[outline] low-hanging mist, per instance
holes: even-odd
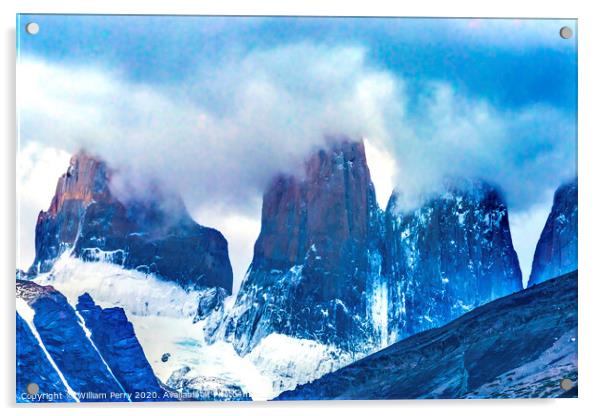
[[[117,172],[112,185],[122,199],[147,189],[148,184],[157,181],[181,195],[192,213],[203,213],[217,206],[229,216],[258,216],[262,193],[273,176],[280,172],[298,172],[305,156],[324,145],[326,136],[345,136],[353,139],[368,138],[377,151],[393,162],[392,181],[406,207],[412,207],[425,196],[440,191],[443,181],[449,177],[480,178],[499,185],[512,209],[520,213],[545,202],[550,190],[576,174],[576,133],[573,119],[558,108],[538,102],[520,108],[502,109],[483,98],[465,95],[445,80],[422,80],[417,88],[411,78],[371,65],[366,48],[356,45],[325,45],[298,43],[225,55],[217,62],[200,62],[194,76],[168,84],[152,84],[129,80],[110,67],[70,65],[30,58],[19,62],[18,88],[21,148],[71,153],[82,149],[103,159]],[[37,211],[48,206],[21,210],[22,221],[34,224]],[[29,196],[21,194],[26,208]]]

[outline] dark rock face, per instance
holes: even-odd
[[[103,361],[102,357],[87,337],[79,318],[64,296],[50,286],[40,286],[32,282],[22,281],[17,281],[17,298],[24,300],[35,313],[33,317],[33,324],[44,346],[69,386],[75,393],[94,392],[109,395],[113,392],[123,392],[123,388]],[[50,377],[55,371],[45,374],[41,373],[43,368],[35,367],[28,368],[29,374],[26,379],[33,377]],[[80,401],[99,401],[97,397],[81,397]],[[58,391],[67,390],[67,386],[63,386]],[[108,400],[105,396],[101,401]],[[54,391],[45,391],[49,393]]]
[[[577,273],[574,272],[481,306],[443,327],[427,331],[413,336],[317,380],[280,395],[277,400],[360,399],[474,398],[502,398],[567,397],[566,393],[560,388],[560,381],[567,377],[577,386]],[[568,395],[575,396],[576,390]]]
[[[386,248],[382,270],[387,277],[388,310],[388,336],[391,343],[423,330],[440,326],[477,306],[522,289],[522,277],[517,255],[513,247],[509,226],[507,209],[498,191],[485,183],[464,181],[453,186],[448,186],[448,191],[441,196],[432,199],[414,212],[400,213],[396,205],[396,195],[392,196],[386,211],[384,244]]]
[[[343,141],[313,155],[306,164],[303,180],[289,176],[279,176],[264,195],[261,233],[255,245],[254,257],[234,308],[218,333],[233,342],[239,352],[246,353],[271,332],[335,345],[343,350],[365,354],[421,331],[442,325],[479,305],[522,289],[522,278],[517,255],[512,244],[506,207],[498,191],[493,187],[478,181],[465,181],[449,184],[447,192],[430,200],[417,210],[401,214],[393,195],[384,214],[378,207],[362,143]]]
[[[53,401],[102,401],[163,401],[170,392],[156,378],[134,333],[132,325],[121,308],[103,309],[95,305],[91,297],[86,294],[80,297],[76,313],[64,296],[50,286],[40,286],[30,281],[17,281],[17,298],[27,303],[33,314],[32,327],[17,314],[17,401],[47,401],[48,399],[33,400],[21,397],[28,383],[35,382],[40,386],[40,393],[63,395]],[[40,335],[38,340],[34,335],[32,329]]]
[[[223,312],[224,302],[225,299],[228,295],[223,288],[210,288],[205,290],[202,297],[200,298],[198,307],[197,312],[196,320],[202,320],[208,317],[212,314]]]
[[[37,219],[35,240],[36,256],[30,271],[48,272],[51,268],[54,262],[62,253],[72,247],[79,233],[80,223],[85,213],[86,207],[94,201],[111,200],[108,184],[108,173],[104,163],[100,163],[84,154],[78,154],[72,158],[67,172],[60,177],[57,184],[56,191],[48,211],[41,211]]]
[[[165,194],[159,189],[154,189],[152,201],[120,201],[112,193],[109,185],[111,174],[105,163],[97,160],[83,153],[79,153],[72,158],[68,171],[60,178],[49,210],[40,213],[36,227],[36,256],[30,272],[47,272],[62,253],[69,250],[74,255],[88,261],[106,260],[126,267],[154,273],[168,280],[174,281],[186,288],[221,287],[231,294],[232,286],[232,270],[229,259],[227,243],[223,235],[216,230],[198,225],[191,218],[179,197]]]
[[[92,340],[95,345],[114,375],[120,383],[124,390],[132,395],[132,400],[139,401],[162,401],[165,391],[157,379],[134,332],[133,325],[128,321],[123,308],[109,308],[103,309],[96,305],[88,293],[79,297],[76,309],[84,319],[86,327],[90,330]],[[138,393],[145,393],[142,397]]]
[[[234,313],[224,324],[225,338],[232,341],[239,352],[246,353],[267,335],[274,332],[340,346],[352,350],[371,339],[373,330],[367,311],[366,296],[371,275],[378,272],[372,258],[379,256],[381,218],[367,164],[363,143],[343,140],[313,155],[305,165],[305,176],[301,179],[291,176],[278,176],[264,195],[261,233],[255,245],[253,260],[234,307]]]
[[[578,186],[577,177],[574,180],[559,187],[555,193],[553,205],[537,245],[533,260],[532,269],[528,285],[531,286],[560,275],[577,269],[578,263]]]

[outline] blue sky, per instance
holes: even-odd
[[[290,169],[329,133],[365,138],[370,144],[369,160],[382,206],[393,188],[403,191],[409,207],[421,195],[438,191],[443,177],[464,176],[484,179],[500,186],[510,207],[514,239],[524,273],[528,275],[533,249],[550,206],[552,191],[576,173],[577,22],[550,20],[243,17],[22,15],[19,20],[19,101],[21,161],[21,222],[23,263],[32,256],[32,231],[38,211],[47,207],[54,188],[51,182],[63,171],[69,154],[84,146],[127,173],[127,180],[135,185],[154,174],[182,193],[191,211],[200,222],[222,230],[230,242],[235,271],[239,280],[250,260],[252,245],[258,233],[261,192],[274,172]],[[37,36],[26,35],[23,28],[31,20],[41,25]],[[571,40],[560,39],[559,28],[571,26],[576,34]]]
[[[155,83],[173,83],[189,77],[198,66],[213,65],[231,54],[240,54],[253,50],[309,40],[326,45],[356,44],[368,47],[371,63],[417,81],[415,87],[420,89],[420,79],[435,79],[453,83],[465,93],[488,98],[497,105],[515,107],[537,102],[546,102],[574,113],[576,102],[576,69],[577,55],[576,38],[561,41],[557,33],[561,26],[577,27],[575,21],[547,20],[513,20],[354,18],[237,17],[139,16],[131,16],[39,15],[22,17],[22,26],[30,19],[40,23],[42,30],[36,37],[22,36],[20,46],[22,55],[33,55],[61,63],[95,62],[101,65],[119,69],[127,77],[133,80]]]

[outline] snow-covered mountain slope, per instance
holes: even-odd
[[[85,307],[74,309],[63,295],[51,286],[41,286],[31,281],[17,281],[17,328],[19,332],[17,338],[17,390],[17,401],[149,401],[164,400],[165,389],[158,382],[138,342],[131,326],[120,308],[104,309],[96,306],[89,294],[85,299]],[[44,387],[40,396],[30,397],[24,394],[23,386],[33,382]],[[31,351],[42,359],[39,365],[25,355]],[[138,396],[139,391],[152,392],[151,396]]]
[[[296,339],[282,335],[273,335],[260,344],[246,357],[239,356],[232,344],[220,341],[208,345],[205,333],[219,323],[224,313],[223,306],[205,312],[205,319],[198,320],[198,304],[209,304],[214,299],[215,291],[210,289],[186,291],[175,283],[162,280],[153,275],[126,269],[112,263],[100,262],[86,262],[65,253],[55,264],[51,272],[39,274],[35,279],[36,283],[53,286],[62,292],[73,306],[79,305],[81,294],[89,293],[96,303],[104,308],[123,308],[154,372],[161,381],[192,400],[208,400],[208,395],[215,400],[242,400],[247,394],[254,400],[269,400],[284,390],[316,378],[349,362],[351,358],[340,350],[313,341]],[[225,298],[226,307],[231,306],[234,298]],[[169,354],[167,360],[163,360],[165,354]],[[184,367],[190,370],[183,372]]]
[[[165,383],[172,388],[182,391],[211,393],[220,400],[224,400],[223,392],[231,395],[234,391],[235,396],[226,396],[227,400],[245,400],[240,394],[247,395],[253,400],[270,400],[285,390],[315,379],[337,369],[351,361],[350,355],[333,348],[308,340],[302,340],[279,334],[272,334],[260,342],[250,353],[242,358],[235,350],[232,344],[220,341],[207,345],[202,338],[179,339],[176,343],[165,341],[163,350],[177,351],[171,356],[178,355],[178,364],[169,364],[172,358],[166,363],[155,363],[157,368],[170,368],[162,374],[171,373]]]
[[[245,358],[249,359],[261,372],[265,376],[272,381],[272,393],[265,399],[271,399],[283,391],[294,389],[298,385],[307,383],[336,370],[352,362],[354,358],[351,354],[331,345],[324,345],[312,340],[297,339],[280,334],[273,333],[262,339],[259,343]]]
[[[573,272],[481,306],[440,328],[429,330],[400,341],[374,354],[312,382],[280,395],[277,400],[328,399],[407,399],[430,398],[521,398],[566,396],[560,385],[561,379],[568,378],[577,386],[577,272]]]
[[[66,296],[72,305],[76,305],[79,297],[86,292],[90,294],[99,305],[111,307],[116,306],[124,308],[130,314],[144,316],[150,315],[195,318],[203,291],[197,290],[186,291],[174,282],[163,281],[152,274],[148,274],[134,270],[128,270],[115,264],[104,262],[87,262],[64,253],[56,262],[52,270],[47,273],[41,273],[33,280],[39,285],[52,285]]]
[[[114,194],[111,184],[112,172],[106,163],[80,151],[72,157],[69,168],[58,180],[55,194],[47,211],[40,212],[36,226],[36,254],[34,262],[30,269],[31,273],[48,272],[63,253],[69,252],[74,256],[90,261],[109,261],[130,269],[142,269],[187,288],[221,287],[229,294],[232,290],[232,270],[228,254],[227,242],[219,231],[199,225],[191,218],[179,196],[152,184],[147,190],[137,190],[143,195],[146,191],[150,196],[140,197],[133,195],[126,200],[121,200]]]
[[[162,382],[166,382],[173,372],[186,365],[195,367],[203,356],[198,352],[205,342],[203,329],[206,321],[198,321],[198,308],[205,297],[213,298],[215,291],[211,289],[193,290],[185,290],[176,283],[163,280],[154,275],[126,269],[112,263],[102,262],[87,262],[64,253],[50,272],[39,274],[35,279],[36,284],[51,285],[61,291],[73,306],[80,304],[80,297],[88,292],[102,308],[122,307],[131,322],[144,351],[154,371]],[[224,350],[224,356],[234,363],[236,355],[230,346],[230,351]],[[161,359],[166,352],[171,355],[165,362]],[[217,371],[214,376],[221,375]]]
[[[559,187],[555,193],[552,207],[536,247],[528,286],[533,285],[554,277],[577,269],[578,257],[578,182],[576,177],[575,179]]]

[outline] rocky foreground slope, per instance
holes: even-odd
[[[577,271],[551,280],[477,308],[445,326],[415,335],[315,381],[281,394],[277,400],[359,399],[507,398],[562,397],[574,395],[574,390],[567,394],[560,386],[560,380],[567,378],[577,385]]]
[[[73,308],[62,294],[50,286],[41,286],[29,281],[17,281],[17,341],[16,345],[17,383],[17,401],[160,401],[169,398],[169,392],[155,376],[137,339],[132,326],[121,307],[103,309],[97,306],[88,294],[81,296],[77,308]],[[31,397],[24,395],[30,382],[38,385],[41,396]]]

